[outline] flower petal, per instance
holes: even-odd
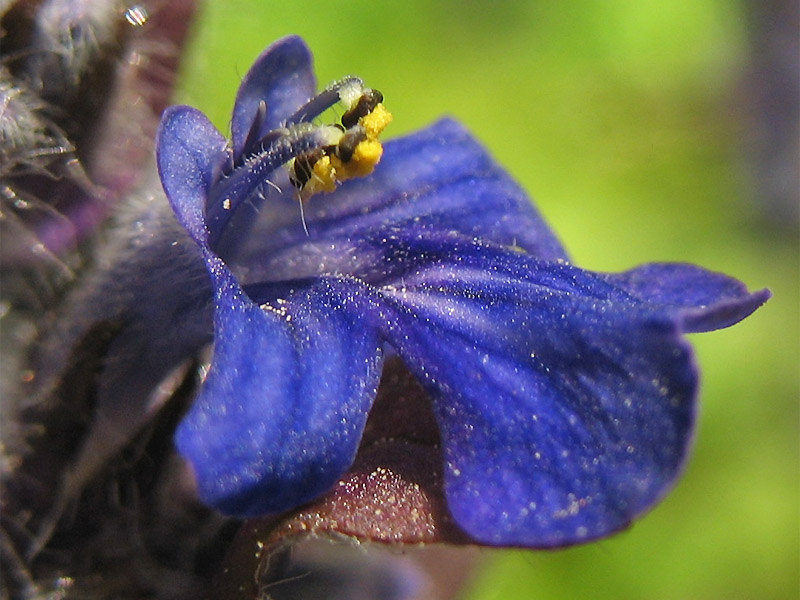
[[[226,140],[201,111],[188,106],[174,106],[165,110],[156,137],[157,161],[161,182],[173,209],[179,221],[195,241],[202,246],[207,245],[208,233],[204,212],[205,200],[219,168],[225,157]]]
[[[237,94],[231,123],[234,157],[237,162],[248,145],[248,140],[253,143],[269,131],[280,127],[286,119],[316,92],[316,81],[312,68],[312,56],[304,41],[299,36],[289,36],[273,43],[258,57],[242,81]]]
[[[310,230],[317,226],[324,230],[362,230],[388,226],[423,228],[458,232],[503,245],[519,247],[538,257],[551,260],[566,258],[566,254],[560,243],[533,206],[528,196],[489,155],[483,147],[461,124],[449,119],[444,119],[419,132],[387,143],[383,159],[371,177],[345,184],[327,200],[320,197],[321,214],[315,212],[315,206],[310,206],[307,214]]]
[[[310,500],[329,488],[352,463],[379,380],[381,360],[377,332],[363,326],[359,314],[347,308],[351,296],[358,294],[360,284],[338,280],[320,280],[310,287],[293,289],[268,288],[271,298],[262,298],[260,307],[245,294],[220,259],[206,251],[207,264],[217,291],[214,358],[202,391],[176,433],[177,446],[194,467],[201,500],[226,513],[244,516],[282,511]]]
[[[492,159],[463,126],[447,118],[413,135],[387,142],[382,160],[370,177],[345,182],[335,193],[315,195],[304,206],[305,230],[301,218],[301,212],[293,195],[271,196],[269,201],[259,205],[259,225],[228,260],[249,269],[248,281],[256,281],[313,275],[310,271],[301,274],[289,272],[303,256],[325,257],[325,272],[356,274],[357,264],[352,260],[362,240],[377,231],[395,227],[415,231],[450,231],[525,250],[535,256],[550,260],[565,259],[566,253],[524,192]]]
[[[673,307],[645,302],[600,276],[563,264],[539,261],[521,253],[465,242],[426,238],[397,240],[406,256],[423,257],[380,290],[393,309],[383,308],[388,324],[383,332],[431,394],[442,435],[445,464],[445,486],[449,507],[458,524],[479,542],[553,548],[604,536],[624,527],[659,500],[672,485],[684,461],[693,428],[697,379],[690,350],[680,337],[680,316]],[[715,305],[690,310],[714,312]],[[714,301],[713,293],[706,293],[703,300]],[[721,302],[731,301],[722,292]]]
[[[606,280],[622,287],[635,296],[647,301],[672,306],[681,313],[683,332],[703,332],[730,326],[745,318],[772,296],[768,289],[751,294],[740,281],[720,273],[715,273],[694,265],[679,263],[653,263],[644,265],[623,273],[605,275]]]

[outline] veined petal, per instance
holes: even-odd
[[[319,280],[304,288],[267,288],[260,307],[245,294],[220,259],[206,251],[207,263],[216,289],[215,342],[213,361],[202,391],[175,434],[179,451],[191,461],[197,479],[200,499],[226,513],[244,516],[283,511],[308,501],[332,486],[353,461],[380,376],[381,355],[376,331],[363,326],[358,313],[348,308],[351,296],[358,294],[360,283],[341,280]]]
[[[449,119],[444,119],[415,134],[388,142],[381,162],[371,177],[346,183],[325,201],[324,196],[317,200],[323,205],[319,214],[312,205],[307,212],[310,228],[317,226],[324,230],[362,230],[388,226],[426,228],[442,231],[455,231],[499,244],[519,247],[538,257],[551,260],[566,258],[566,254],[560,243],[533,206],[529,197],[492,158],[483,147],[461,124]]]
[[[421,257],[380,289],[392,309],[385,309],[385,335],[431,394],[443,441],[446,493],[450,510],[458,523],[474,538],[487,544],[556,547],[599,538],[624,527],[665,495],[679,473],[689,445],[694,421],[697,378],[690,350],[680,337],[681,318],[673,306],[647,302],[600,276],[563,264],[540,261],[522,253],[457,240],[422,238],[401,240],[406,255]],[[714,312],[714,296],[708,287],[704,306],[689,310]],[[731,302],[722,290],[717,300]],[[746,305],[752,297],[741,297],[739,302]]]
[[[204,212],[206,196],[225,157],[226,140],[201,111],[188,106],[174,106],[165,110],[156,136],[157,150],[157,163],[162,184],[178,220],[196,242],[202,246],[207,245],[208,233]]]
[[[259,206],[259,225],[228,260],[248,268],[248,281],[261,281],[292,276],[288,271],[301,257],[325,255],[325,271],[357,275],[358,264],[352,260],[362,240],[378,231],[395,228],[413,231],[454,232],[508,246],[518,247],[537,257],[550,260],[564,259],[566,254],[560,243],[533,206],[528,196],[492,159],[478,142],[459,123],[445,119],[415,134],[387,142],[381,162],[370,177],[346,181],[335,193],[313,196],[304,206],[305,229],[297,201],[291,194],[275,195]],[[313,272],[303,271],[293,276],[311,276]]]
[[[237,94],[231,122],[234,158],[238,161],[249,142],[254,143],[266,133],[281,126],[286,119],[316,92],[316,81],[312,68],[312,56],[304,41],[299,36],[290,36],[274,42],[258,57],[242,81]]]

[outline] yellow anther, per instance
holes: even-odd
[[[302,155],[287,165],[293,183],[298,189],[299,197],[303,201],[318,193],[329,193],[335,191],[337,184],[351,178],[362,177],[370,175],[382,157],[383,149],[378,137],[392,120],[392,114],[379,101],[369,113],[359,118],[357,127],[355,122],[343,133],[336,129],[338,139],[328,146]]]
[[[368,140],[375,140],[392,120],[392,114],[386,109],[382,103],[378,103],[370,113],[361,118],[359,122],[365,129]]]
[[[350,160],[345,163],[336,157],[332,157],[337,179],[341,181],[352,178],[363,177],[371,173],[380,160],[383,151],[381,143],[377,140],[372,140],[368,139],[361,142],[357,145]]]
[[[332,192],[336,189],[337,177],[337,171],[329,156],[323,156],[312,166],[312,175],[299,192],[302,200],[306,200],[315,194],[323,192],[328,193]]]
[[[317,183],[318,191],[331,192],[336,189],[337,173],[333,165],[329,156],[324,156],[314,164],[311,182]]]

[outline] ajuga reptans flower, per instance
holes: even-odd
[[[398,354],[429,394],[441,437],[445,496],[451,516],[472,539],[488,544],[553,547],[594,539],[620,529],[659,500],[673,484],[685,459],[695,420],[697,373],[684,334],[726,327],[746,317],[769,297],[766,291],[750,294],[738,281],[688,264],[648,264],[620,274],[595,273],[574,267],[525,194],[458,123],[445,119],[418,133],[386,143],[380,164],[368,175],[382,151],[376,136],[389,120],[378,94],[353,77],[338,81],[316,95],[309,51],[298,37],[277,41],[261,55],[242,81],[232,115],[232,140],[226,140],[197,109],[179,105],[165,111],[157,139],[157,160],[162,183],[175,214],[201,252],[214,293],[214,351],[208,378],[176,434],[177,447],[193,467],[201,499],[225,513],[245,516],[281,512],[312,500],[333,486],[353,463],[386,356]],[[325,124],[321,114],[336,103],[345,116],[336,124]]]

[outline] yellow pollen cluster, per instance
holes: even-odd
[[[358,123],[364,128],[367,138],[357,144],[350,159],[346,163],[333,155],[331,163],[335,171],[335,178],[340,182],[352,178],[368,176],[380,160],[383,151],[382,146],[378,138],[381,133],[392,120],[392,115],[380,102],[370,113],[360,118]]]
[[[389,124],[392,120],[392,114],[386,109],[382,103],[378,103],[372,111],[360,119],[359,122],[365,129],[368,140],[376,139]]]
[[[382,144],[377,140],[364,140],[357,145],[350,160],[345,162],[335,156],[332,157],[331,163],[335,171],[336,178],[340,181],[344,181],[351,178],[362,177],[370,174],[379,161],[382,155]]]
[[[362,177],[369,175],[381,159],[383,149],[378,137],[392,120],[392,114],[379,102],[372,111],[359,119],[358,124],[364,129],[365,138],[356,145],[349,160],[345,161],[334,154],[326,155],[315,162],[312,168],[313,175],[305,184],[300,191],[301,200],[306,200],[315,194],[323,192],[331,192],[335,190],[337,183],[353,178]]]
[[[306,184],[303,189],[303,196],[306,198],[314,194],[321,192],[332,192],[336,189],[337,175],[337,171],[331,160],[331,156],[324,156],[314,164],[312,170],[313,176]]]

